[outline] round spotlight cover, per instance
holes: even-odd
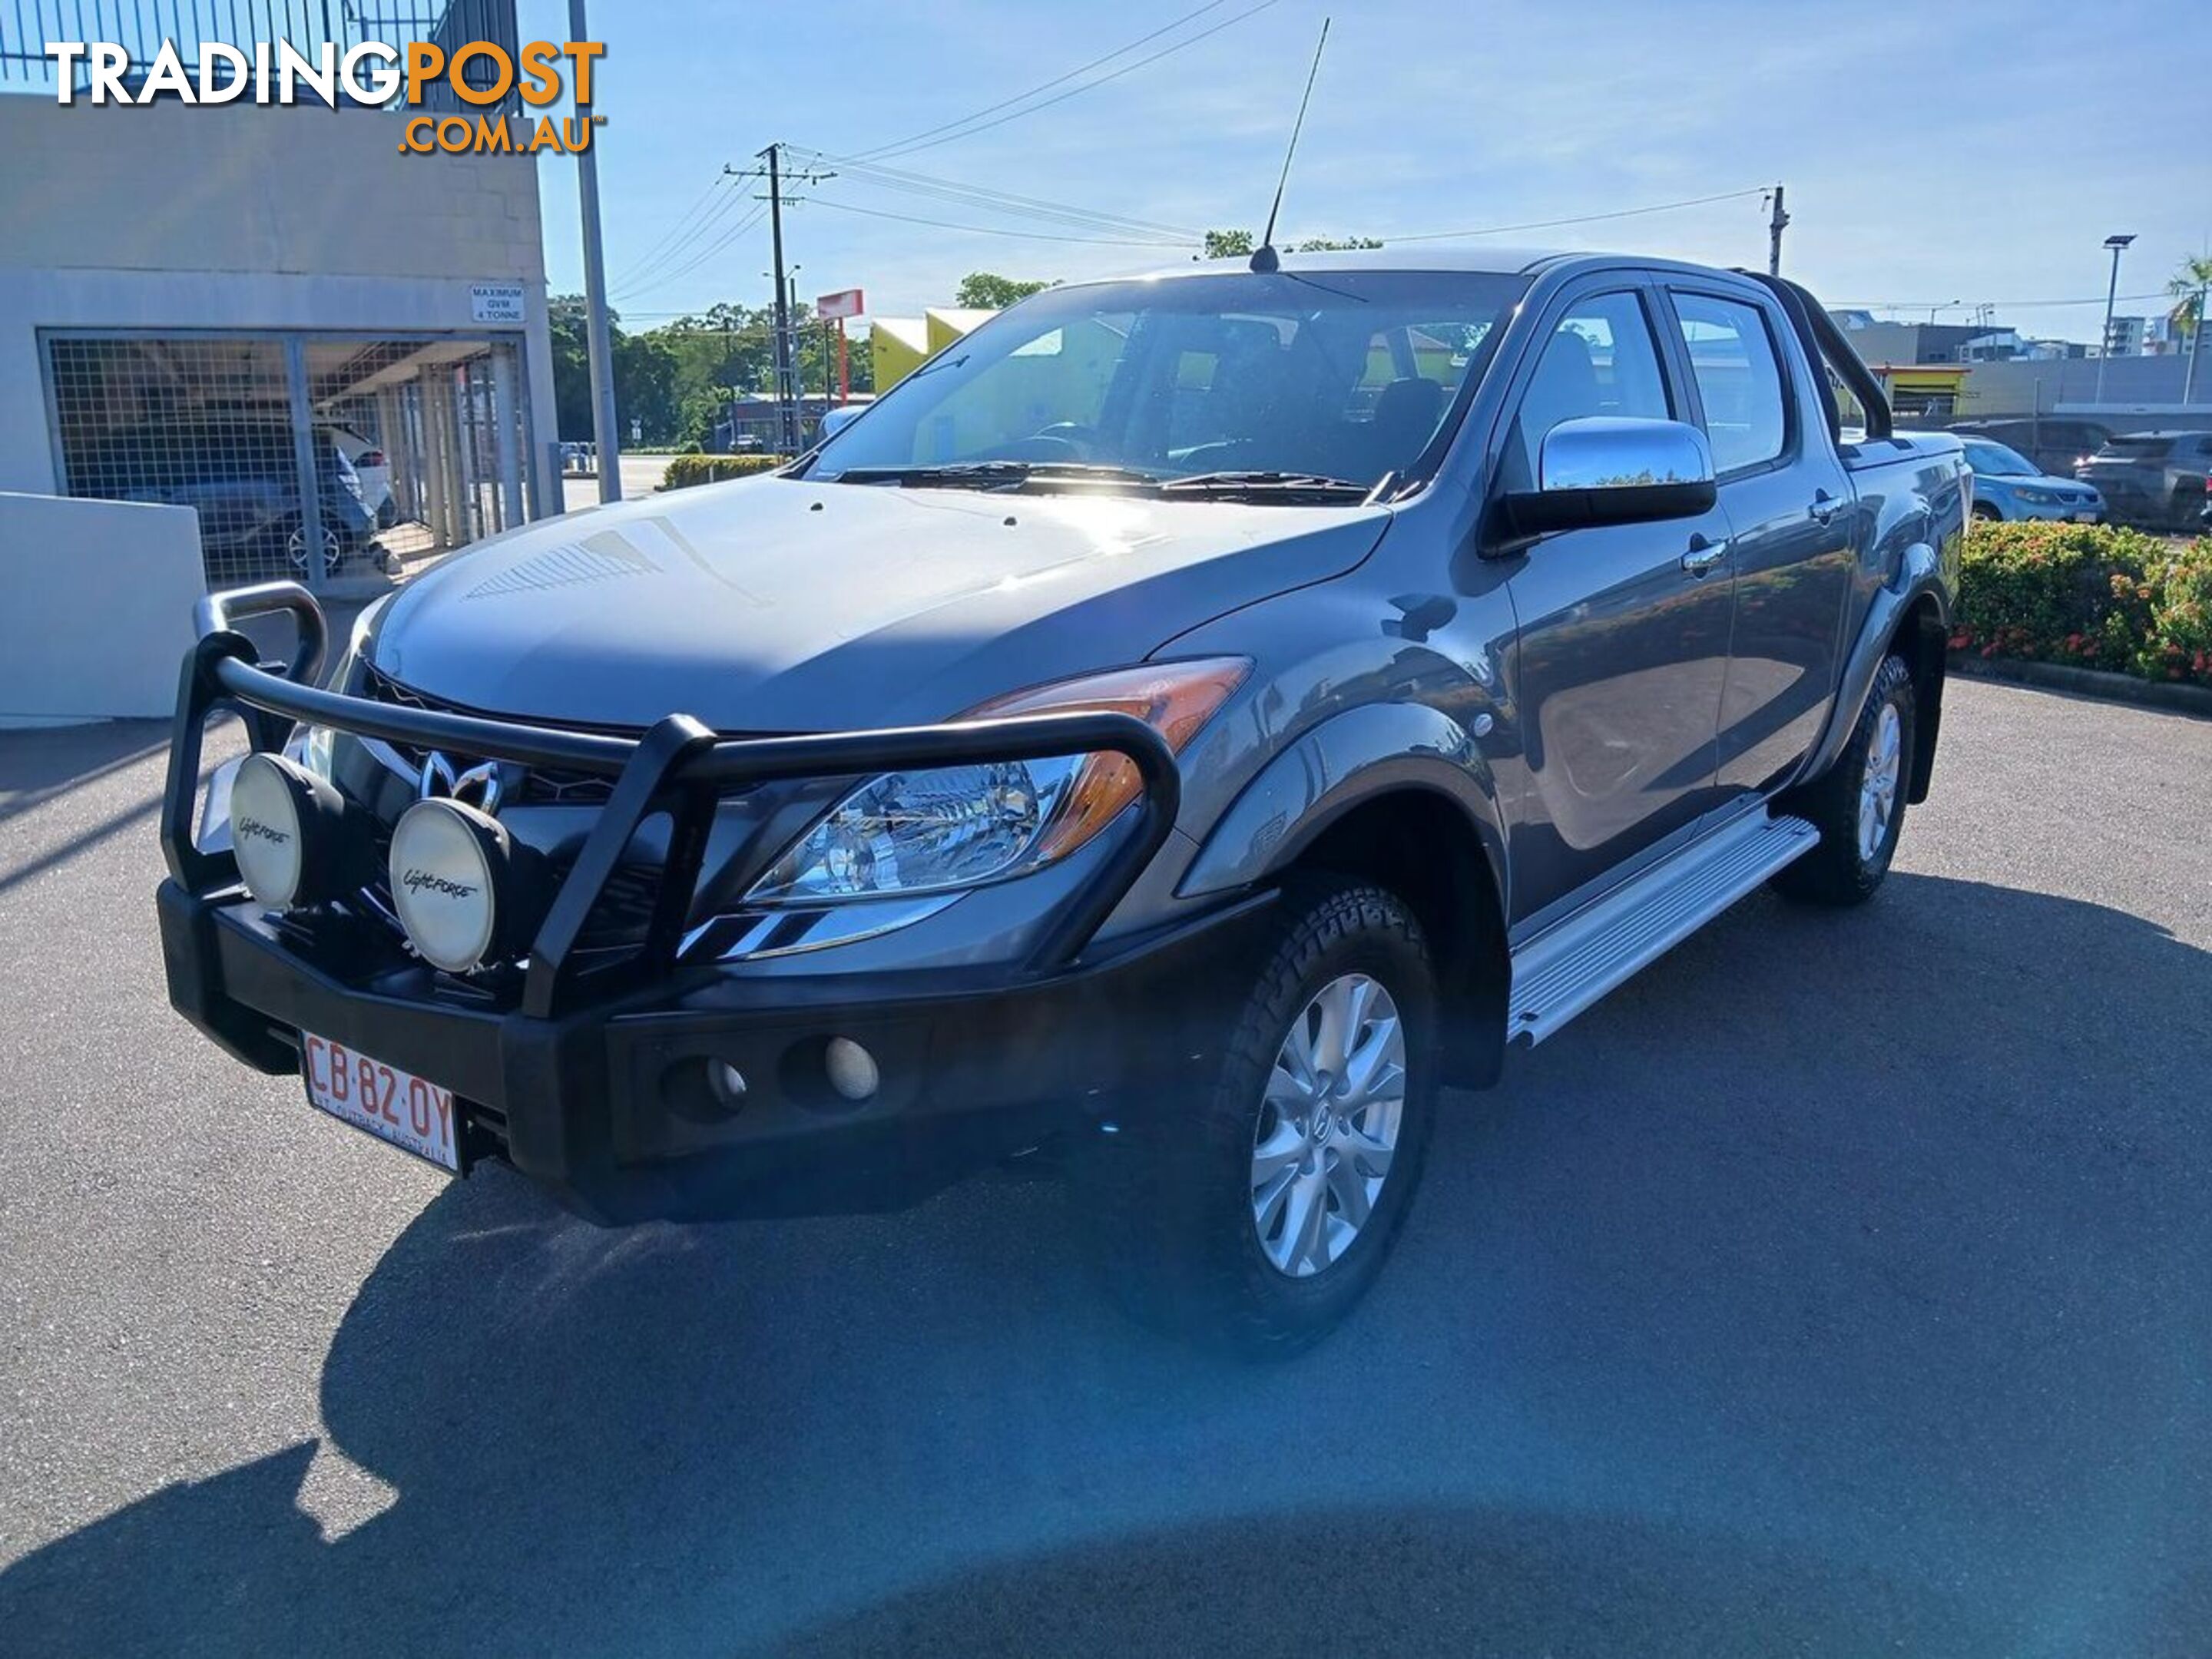
[[[292,762],[265,753],[254,753],[241,762],[233,781],[230,799],[232,842],[240,874],[252,898],[264,906],[280,909],[290,907],[298,897],[306,862],[301,798],[312,793],[312,781]]]
[[[450,973],[466,973],[480,966],[492,951],[497,927],[497,883],[507,856],[507,834],[495,820],[459,802],[437,798],[416,803],[399,818],[391,842],[389,876],[394,907],[410,941],[427,962]]]

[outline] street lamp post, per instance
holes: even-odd
[[[2108,235],[2103,246],[2111,251],[2112,258],[2107,302],[2096,384],[2095,400],[2100,405],[2104,401],[2106,362],[2112,354],[2113,341],[2113,313],[2116,301],[2118,275],[2121,254],[2136,239],[2134,234]]]
[[[603,504],[620,501],[622,494],[609,314],[602,240],[595,143],[588,143],[577,152],[586,299],[586,345],[599,498]],[[585,0],[570,0],[570,39],[589,40]],[[592,118],[590,102],[578,99],[575,119],[588,132]]]

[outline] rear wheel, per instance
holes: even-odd
[[[1773,879],[1777,889],[1793,899],[1832,905],[1855,904],[1870,897],[1885,878],[1896,848],[1906,806],[1905,793],[1914,739],[1916,704],[1911,671],[1903,658],[1893,654],[1885,659],[1844,752],[1826,775],[1798,791],[1785,803],[1785,810],[1812,821],[1821,833],[1815,849],[1784,868]]]
[[[304,525],[294,520],[283,531],[283,544],[287,562],[296,574],[306,575],[309,568],[308,540]],[[334,527],[325,525],[320,531],[323,575],[335,576],[343,562],[345,550],[343,540]]]
[[[1126,1125],[1081,1166],[1079,1186],[1109,1291],[1142,1321],[1249,1357],[1288,1356],[1320,1340],[1351,1310],[1380,1272],[1418,1185],[1435,1113],[1437,1024],[1435,977],[1419,926],[1399,898],[1374,885],[1337,879],[1285,893],[1271,947],[1240,1010],[1212,1092],[1193,1108],[1164,1107]]]

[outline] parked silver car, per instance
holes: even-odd
[[[313,601],[286,585],[212,599],[187,679],[163,819],[162,940],[175,1006],[246,1064],[303,1076],[313,1104],[453,1171],[501,1159],[596,1219],[690,1218],[898,1205],[1007,1159],[1066,1172],[1113,1291],[1140,1314],[1247,1353],[1286,1353],[1329,1329],[1374,1279],[1416,1190],[1445,1086],[1496,1083],[1510,1042],[1538,1042],[1761,882],[1821,904],[1863,901],[1883,883],[1908,808],[1929,789],[1970,481],[1955,440],[1892,434],[1878,387],[1818,305],[1790,284],[1653,259],[1383,252],[1215,264],[1048,289],[984,325],[783,472],[531,526],[466,550],[362,617],[326,684],[255,665],[238,620],[281,608],[318,632]],[[201,721],[217,698],[251,708],[257,746],[192,827]],[[1826,366],[1869,411],[1866,435],[1843,443]],[[1726,1024],[1685,1028],[1684,1042],[1730,1042]]]

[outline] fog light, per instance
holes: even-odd
[[[845,1099],[856,1103],[866,1101],[875,1094],[880,1084],[879,1066],[870,1051],[854,1040],[841,1036],[830,1039],[824,1053],[824,1069],[832,1088]]]
[[[441,798],[419,801],[403,813],[392,836],[389,872],[393,906],[411,944],[426,961],[450,973],[473,971],[494,954],[501,921],[499,885],[512,856],[507,832],[495,819],[462,803]]]
[[[711,1074],[716,1091],[728,1106],[736,1107],[747,1093],[747,1084],[742,1073],[735,1065],[724,1061],[715,1063]]]
[[[256,902],[276,910],[324,902],[357,882],[361,872],[350,867],[365,842],[362,816],[348,804],[331,783],[281,756],[256,752],[240,761],[231,784],[228,805],[233,848],[241,879]]]

